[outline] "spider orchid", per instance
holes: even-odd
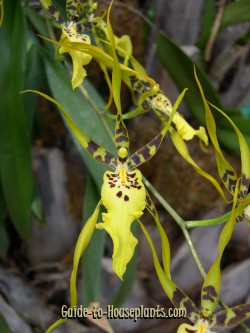
[[[40,92],[36,92],[56,104],[62,112],[66,122],[84,149],[98,162],[104,164],[114,171],[105,171],[101,193],[101,200],[97,206],[95,211],[84,227],[80,235],[76,246],[71,283],[71,289],[74,290],[72,298],[72,304],[76,303],[76,293],[75,289],[76,273],[80,258],[93,232],[94,228],[106,230],[112,239],[113,243],[113,250],[112,263],[113,269],[118,276],[122,279],[128,263],[132,258],[137,241],[131,231],[131,226],[134,221],[142,216],[144,209],[147,208],[155,219],[161,233],[162,232],[155,208],[143,185],[141,172],[136,168],[146,162],[154,156],[159,148],[163,139],[167,133],[175,111],[178,107],[185,93],[185,90],[178,98],[168,122],[161,132],[157,135],[146,145],[130,156],[129,155],[129,138],[127,130],[122,118],[120,98],[121,82],[121,68],[116,55],[114,35],[109,21],[110,7],[108,13],[107,27],[111,43],[113,54],[113,69],[112,80],[114,100],[117,108],[117,114],[115,126],[115,134],[114,138],[117,151],[117,157],[100,145],[92,140],[75,125],[62,105],[52,98]],[[99,212],[101,204],[105,207],[107,212],[102,214],[102,222],[97,223]]]
[[[162,121],[165,124],[172,111],[172,107],[171,103],[164,93],[160,90],[158,86],[153,86],[148,82],[133,75],[129,77],[132,89],[141,95],[138,101],[139,108],[140,107],[144,113],[153,110]],[[198,130],[193,129],[181,115],[177,111],[173,118],[173,124],[175,125],[176,129],[179,134],[184,140],[188,141],[192,139],[196,136],[206,145],[208,145],[208,138],[205,131],[204,127],[200,126]]]
[[[174,106],[172,115],[167,124],[158,135],[155,136],[148,144],[129,156],[129,140],[128,133],[120,112],[118,110],[115,127],[115,143],[117,151],[117,157],[87,136],[75,125],[62,105],[52,98],[40,92],[30,90],[26,92],[34,92],[46,98],[57,105],[61,111],[67,124],[83,148],[98,162],[103,164],[114,170],[105,172],[103,178],[103,183],[101,191],[101,199],[96,208],[93,214],[85,224],[80,234],[76,245],[73,262],[73,267],[70,284],[71,296],[71,307],[77,306],[77,297],[76,284],[77,272],[80,259],[90,240],[95,228],[98,229],[104,229],[110,236],[113,242],[112,266],[114,271],[121,280],[127,266],[133,255],[138,241],[131,231],[131,226],[133,222],[141,217],[146,209],[150,212],[156,223],[165,247],[164,253],[166,265],[169,265],[169,243],[161,225],[154,205],[144,186],[141,172],[136,168],[146,162],[154,156],[159,148],[163,139],[167,133],[174,113],[182,99],[184,95],[185,91],[178,98]],[[51,326],[46,332],[49,333],[56,327],[65,321],[65,319],[60,319]],[[102,214],[102,222],[97,222],[101,205],[108,211]]]
[[[152,241],[145,227],[140,223],[142,229],[147,238],[152,251],[156,271],[160,282],[168,297],[176,308],[184,308],[186,311],[186,317],[195,325],[192,325],[185,323],[179,326],[177,333],[216,333],[210,330],[216,327],[227,327],[235,325],[249,317],[250,317],[250,303],[243,304],[214,313],[215,308],[218,302],[218,297],[220,286],[221,277],[220,266],[222,256],[225,248],[230,240],[234,227],[237,210],[235,209],[237,202],[237,198],[239,190],[239,180],[237,183],[237,189],[234,194],[233,207],[230,218],[224,226],[219,239],[218,248],[218,255],[211,267],[204,281],[201,293],[201,309],[200,311],[189,297],[175,284],[171,278],[169,265],[163,265],[164,268],[161,267]],[[162,241],[162,246],[164,249],[164,244]]]
[[[142,181],[142,173],[136,168],[146,162],[154,156],[159,148],[169,128],[170,122],[164,127],[162,131],[151,140],[148,144],[129,156],[129,139],[127,130],[121,116],[118,113],[115,128],[115,143],[117,151],[117,157],[90,138],[79,129],[75,125],[62,105],[52,98],[40,92],[29,90],[26,92],[35,92],[46,98],[56,104],[62,112],[65,119],[68,125],[84,149],[98,162],[104,164],[114,170],[105,172],[103,178],[103,183],[101,191],[101,200],[100,204],[106,208],[107,212],[102,214],[102,222],[96,224],[96,229],[105,229],[112,239],[114,248],[113,253],[113,269],[122,280],[127,265],[133,255],[135,247],[138,241],[133,235],[131,231],[131,226],[134,221],[143,215],[143,211],[147,207],[154,217],[156,213],[149,196]],[[178,99],[175,108],[177,107],[184,95],[185,90]]]
[[[105,13],[100,17],[95,17],[95,12],[97,8],[97,3],[92,0],[67,0],[66,4],[67,20],[66,22],[63,17],[52,2],[51,0],[41,0],[42,5],[54,20],[62,26],[62,33],[59,44],[59,53],[69,53],[72,59],[73,65],[72,88],[74,89],[81,85],[87,73],[84,67],[86,65],[92,60],[92,56],[90,53],[82,51],[79,47],[73,47],[71,43],[80,43],[86,46],[92,44],[89,35],[84,33],[85,32],[92,31],[96,43],[99,49],[103,49],[103,44],[110,53],[110,43],[106,23],[102,20]],[[116,48],[119,55],[124,58],[124,65],[127,66],[129,57],[132,57],[132,45],[129,36],[124,35],[119,38],[114,35]],[[105,65],[100,62],[100,66],[104,72],[107,83],[110,87],[111,85]],[[111,101],[107,104],[111,105]]]
[[[243,135],[238,128],[230,118],[221,110],[217,107],[207,102],[201,85],[195,71],[195,76],[201,95],[204,105],[205,109],[207,129],[212,142],[215,149],[216,159],[217,166],[219,175],[223,183],[232,199],[236,190],[236,185],[238,181],[240,183],[240,187],[237,199],[237,206],[240,206],[238,210],[239,212],[237,215],[237,222],[241,222],[245,216],[250,225],[250,205],[249,207],[250,200],[248,195],[250,182],[250,152],[248,144],[246,140]],[[230,164],[225,158],[220,148],[216,132],[216,125],[210,106],[211,106],[224,117],[226,118],[233,128],[237,136],[239,144],[240,149],[241,161],[241,176],[237,178],[236,172]]]
[[[97,4],[92,1],[67,0],[66,4],[67,20],[66,22],[61,14],[50,0],[40,0],[43,6],[56,22],[60,24],[62,28],[61,41],[76,42],[82,43],[91,44],[90,37],[83,32],[90,31],[95,23],[94,16],[95,9],[97,8]],[[73,65],[72,88],[74,89],[82,84],[83,81],[87,74],[87,73],[84,67],[86,65],[92,60],[92,56],[86,53],[75,50],[67,46],[67,42],[59,46],[59,53],[69,53],[72,59]]]
[[[130,86],[133,91],[138,92],[140,96],[138,100],[138,109],[134,110],[123,116],[125,118],[129,118],[139,113],[154,111],[158,117],[159,117],[163,124],[166,124],[169,117],[172,113],[173,108],[169,100],[156,84],[152,84],[147,78],[139,77],[136,75],[127,72],[122,76],[127,85]],[[196,130],[190,126],[186,120],[177,112],[175,112],[169,131],[172,140],[177,150],[180,154],[198,173],[211,182],[226,202],[228,201],[218,181],[211,175],[199,167],[190,154],[186,142],[192,139],[196,136],[200,139],[200,143],[208,145],[208,137],[204,127],[200,126],[199,130]],[[141,74],[144,73],[136,66]]]

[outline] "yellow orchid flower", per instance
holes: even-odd
[[[82,84],[83,80],[88,75],[84,67],[91,61],[92,57],[91,55],[73,49],[66,43],[71,42],[78,42],[87,44],[91,44],[91,41],[89,35],[82,33],[91,29],[94,23],[95,22],[89,22],[88,20],[95,10],[97,6],[96,4],[90,4],[87,2],[84,4],[76,0],[67,0],[66,4],[67,20],[66,22],[63,17],[54,5],[51,0],[40,0],[43,6],[53,18],[56,22],[60,23],[62,28],[62,32],[60,42],[59,53],[69,53],[72,59],[73,65],[72,88],[74,89]],[[83,19],[80,17],[83,16]]]
[[[92,60],[92,56],[83,52],[75,50],[68,46],[68,44],[63,42],[82,42],[89,44],[91,44],[90,37],[85,34],[79,34],[77,31],[76,22],[71,22],[67,25],[63,25],[62,28],[61,42],[62,42],[61,46],[59,48],[59,54],[65,53],[69,53],[72,59],[73,65],[72,88],[74,89],[81,85],[84,79],[88,75],[84,67],[86,65]]]
[[[146,145],[128,157],[129,142],[128,133],[121,117],[118,114],[116,122],[115,139],[117,150],[117,157],[95,142],[80,130],[73,122],[61,104],[47,95],[37,91],[31,91],[39,94],[56,104],[62,112],[65,119],[69,127],[82,146],[95,160],[108,166],[115,171],[106,171],[103,178],[103,183],[101,191],[101,204],[106,208],[107,212],[102,214],[102,222],[97,223],[98,214],[96,217],[96,229],[105,229],[112,239],[113,243],[113,269],[120,279],[122,279],[127,266],[133,255],[135,247],[138,241],[131,232],[131,225],[137,218],[141,217],[149,199],[144,186],[141,173],[137,167],[152,158],[158,150],[160,145],[170,126],[171,118],[168,123],[156,137]],[[175,108],[179,104],[185,92],[185,90],[178,99]]]
[[[47,95],[37,91],[30,90],[26,92],[34,92],[46,98],[57,105],[61,111],[67,124],[83,148],[97,161],[106,165],[115,171],[105,171],[101,193],[101,199],[92,215],[84,226],[79,236],[75,250],[73,262],[73,269],[70,282],[71,307],[76,306],[77,302],[76,279],[80,259],[91,238],[95,228],[106,230],[112,239],[113,243],[112,267],[117,276],[122,279],[127,266],[133,255],[135,247],[138,241],[134,236],[131,230],[131,226],[133,222],[143,215],[144,208],[147,208],[155,220],[161,236],[164,240],[165,253],[167,258],[165,260],[165,266],[169,266],[169,246],[167,238],[163,233],[156,211],[151,199],[148,194],[142,181],[142,173],[136,168],[152,158],[159,148],[170,126],[171,116],[168,123],[158,135],[146,145],[128,157],[129,141],[127,130],[119,113],[117,115],[115,130],[115,140],[117,151],[117,157],[92,140],[77,127],[72,120],[61,104]],[[46,333],[50,333],[55,328],[63,323],[66,319],[64,318],[57,321],[48,328]],[[107,212],[102,213],[102,222],[97,222],[101,204],[105,207]],[[185,90],[177,100],[173,110],[177,108],[184,95]]]
[[[155,112],[160,119],[165,123],[171,114],[172,110],[172,106],[170,101],[160,89],[158,85],[153,86],[148,82],[138,78],[134,75],[130,75],[129,79],[132,89],[139,93],[141,95],[138,101],[139,106],[145,113],[151,110]],[[207,147],[208,143],[208,138],[204,127],[200,126],[198,130],[195,130],[177,111],[173,118],[172,122],[181,138],[186,141],[192,140],[196,135]]]

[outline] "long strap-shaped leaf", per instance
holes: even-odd
[[[151,249],[153,256],[154,263],[158,278],[162,286],[168,297],[173,304],[177,308],[181,308],[181,307],[186,309],[186,315],[194,324],[198,320],[199,316],[199,312],[197,308],[191,299],[179,288],[176,285],[171,279],[169,279],[167,275],[163,270],[159,262],[154,245],[150,236],[143,224],[138,220],[141,227],[147,239]]]
[[[201,308],[208,311],[212,314],[217,304],[218,296],[220,288],[221,276],[220,265],[222,256],[225,249],[231,238],[233,232],[236,216],[235,210],[237,202],[238,194],[239,188],[238,190],[238,185],[239,181],[238,180],[236,187],[234,195],[233,204],[231,215],[229,220],[224,226],[220,235],[218,246],[218,254],[206,277],[202,288],[201,299]]]
[[[5,16],[2,27],[0,29],[0,57],[1,61],[0,74],[0,177],[0,181],[4,197],[5,204],[12,222],[19,234],[23,237],[27,237],[30,229],[30,211],[32,200],[34,193],[34,185],[31,160],[30,143],[28,123],[28,116],[24,107],[24,102],[20,92],[24,87],[24,70],[27,63],[27,54],[26,50],[27,38],[27,31],[26,22],[21,4],[19,0],[5,1],[4,2]]]
[[[214,118],[207,102],[200,82],[196,73],[195,67],[194,69],[194,73],[197,84],[198,85],[203,102],[205,109],[207,129],[211,140],[214,146],[216,155],[216,160],[219,174],[227,190],[233,195],[236,183],[236,179],[237,179],[235,172],[233,168],[230,164],[225,158],[220,148],[217,137],[216,130],[216,124]]]
[[[173,107],[173,109],[168,121],[166,125],[160,133],[152,140],[146,145],[130,156],[129,160],[129,164],[128,162],[129,167],[136,167],[146,162],[154,156],[158,150],[161,144],[161,143],[170,127],[172,119],[173,119],[174,115],[180,104],[184,96],[187,89],[184,89],[177,99]]]
[[[23,92],[31,92],[36,93],[42,96],[57,105],[62,112],[63,115],[69,127],[79,142],[86,151],[90,154],[93,159],[114,169],[115,169],[116,165],[116,159],[113,155],[113,154],[108,151],[88,137],[88,136],[81,131],[72,120],[69,115],[61,104],[51,97],[45,94],[38,91],[32,90],[27,90]]]

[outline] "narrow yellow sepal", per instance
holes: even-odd
[[[77,33],[74,25],[73,24],[67,28],[63,27],[62,34],[61,38],[62,44],[59,49],[59,54],[65,53],[69,53],[72,59],[73,65],[72,88],[74,89],[82,84],[83,80],[87,76],[87,72],[83,66],[87,65],[92,60],[92,56],[83,52],[72,49],[66,42],[83,42],[89,44],[91,43],[88,35],[82,35]]]
[[[112,266],[114,271],[121,280],[127,265],[133,256],[135,247],[138,241],[131,232],[131,226],[135,219],[139,218],[141,216],[146,205],[146,191],[142,181],[142,176],[139,170],[128,172],[124,169],[121,169],[116,173],[108,171],[104,173],[104,180],[101,193],[102,202],[107,210],[107,213],[103,213],[102,216],[103,221],[95,226],[99,229],[105,229],[112,239],[114,248],[112,257],[113,261]]]

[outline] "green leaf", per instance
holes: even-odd
[[[4,317],[0,314],[0,332],[3,333],[11,333],[11,332],[10,328],[9,328],[7,323]]]
[[[29,7],[24,7],[23,9],[24,13],[28,18],[31,22],[32,24],[39,33],[44,36],[48,36],[48,30],[45,23],[44,19],[42,19],[40,15],[36,11]]]
[[[239,146],[237,140],[237,136],[235,132],[229,129],[224,129],[220,128],[220,129],[218,132],[218,137],[223,146],[229,150],[239,155],[240,153]],[[250,146],[250,135],[244,135],[245,138],[249,146]]]
[[[249,127],[250,121],[250,115],[248,115],[245,117],[244,118],[242,114],[234,114],[230,115],[230,117],[231,119],[241,132],[247,135],[250,135],[250,125]],[[226,129],[230,129],[231,127],[230,123],[228,121],[227,122],[225,118],[217,117],[218,119],[217,123],[220,128]],[[227,113],[227,110],[225,110],[226,112],[224,113]]]
[[[88,307],[91,302],[100,302],[101,270],[101,260],[103,256],[106,237],[106,233],[102,230],[96,230],[93,234],[89,244],[83,255],[81,263],[83,279],[83,301],[84,307]],[[89,175],[87,182],[85,193],[84,203],[83,208],[83,220],[86,221],[93,212],[99,200],[100,196],[99,192],[93,179]]]
[[[220,31],[221,31],[227,27],[232,25],[250,20],[250,1],[248,0],[241,0],[230,3],[226,6],[224,11],[223,14],[220,27]]]
[[[193,70],[194,64],[193,60],[186,55],[176,44],[163,33],[160,33],[157,40],[157,53],[162,64],[171,76],[179,89],[188,88],[189,92],[185,97],[185,101],[189,110],[201,123],[205,124],[205,117],[203,105],[199,92],[194,79]],[[205,91],[207,100],[221,109],[223,109],[218,96],[211,84],[209,78],[203,70],[196,63],[195,67],[198,76],[204,91]],[[242,133],[249,134],[249,128],[250,114],[246,118],[238,111],[230,116],[233,121]],[[230,125],[226,119],[218,114],[215,115],[216,122],[219,128],[230,128]]]
[[[0,226],[3,223],[5,218],[7,214],[7,210],[4,197],[3,190],[0,182]]]
[[[99,95],[89,82],[84,81],[85,97],[78,88],[73,92],[71,85],[69,76],[62,64],[55,61],[48,52],[43,52],[43,56],[48,82],[54,98],[62,105],[78,128],[88,135],[92,139],[106,148],[110,151],[115,151],[113,143],[104,126],[100,116],[95,112],[95,108],[101,112],[105,108],[105,104]],[[106,169],[100,163],[96,163],[89,155],[86,151],[82,149],[78,141],[73,137],[74,141],[80,152],[99,190],[100,190],[103,180],[103,174]]]
[[[209,39],[213,24],[215,16],[215,12],[216,8],[215,4],[215,0],[207,0],[205,3],[204,13],[203,15],[202,22],[199,39],[197,45],[201,50],[204,50],[206,46]]]
[[[24,87],[26,89],[38,89],[42,87],[46,86],[44,69],[43,65],[42,60],[38,52],[37,43],[38,42],[34,40],[33,36],[29,36],[28,43],[28,48],[26,56],[26,67]],[[23,94],[23,100],[26,112],[28,125],[30,134],[32,133],[34,122],[38,108],[38,101],[39,99],[37,95],[33,94]],[[31,33],[31,31],[28,32]]]
[[[10,242],[9,237],[6,231],[5,225],[1,224],[0,225],[0,253],[2,254],[6,254],[9,248]],[[0,323],[0,328],[1,326],[1,321]],[[2,332],[1,328],[0,331],[1,332]]]
[[[193,60],[186,55],[165,33],[159,33],[157,40],[157,53],[162,64],[171,76],[175,82],[181,92],[185,88],[189,88],[189,93],[185,97],[185,101],[189,110],[201,123],[205,124],[205,117],[203,104],[200,95],[199,91],[195,82],[194,76],[193,72],[194,64]],[[220,107],[221,106],[220,101],[208,78],[203,70],[196,64],[196,69],[203,88],[206,92],[206,96],[210,102]]]
[[[23,90],[25,67],[26,37],[26,26],[19,0],[5,1],[5,17],[3,25],[0,31],[0,41],[1,45],[0,52],[1,65],[0,70],[0,103],[1,107],[0,112],[0,157],[1,161],[0,170],[0,174],[4,197],[9,214],[18,232],[24,237],[28,234],[30,218],[30,207],[34,188],[31,161],[29,139],[29,133],[22,98],[20,91]]]

